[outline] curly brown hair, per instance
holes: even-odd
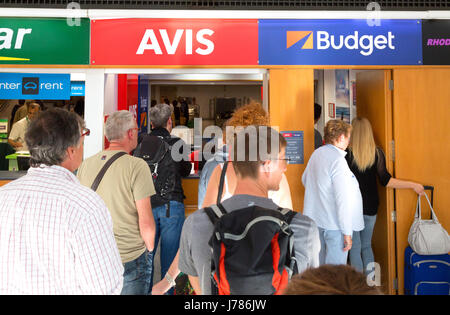
[[[334,119],[336,120],[332,120],[328,121],[324,129],[324,137],[325,143],[330,144],[334,144],[334,142],[338,141],[339,137],[343,135],[347,136],[351,131],[352,130],[352,126],[342,120]]]
[[[293,276],[283,294],[286,295],[383,295],[377,287],[368,285],[364,274],[359,272],[351,266],[345,265],[322,265],[321,267],[309,269],[300,274]]]
[[[238,127],[239,126],[246,127],[251,125],[268,126],[270,123],[269,116],[260,103],[255,101],[251,101],[250,103],[239,108],[235,110],[231,118],[227,121],[226,126]]]

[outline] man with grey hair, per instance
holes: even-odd
[[[192,165],[189,160],[189,152],[184,152],[185,145],[184,141],[177,137],[171,136],[172,126],[171,109],[169,105],[165,104],[158,104],[150,109],[149,113],[152,130],[150,134],[145,136],[135,152],[135,156],[144,157],[152,169],[152,175],[155,183],[156,193],[151,199],[153,214],[156,224],[156,228],[155,247],[157,247],[159,239],[161,239],[161,275],[166,277],[171,284],[173,280],[167,272],[178,251],[181,232],[185,216],[185,210],[183,200],[185,198],[181,182],[181,178],[190,174]],[[180,162],[178,157],[182,157]],[[173,293],[172,289],[169,294]],[[177,155],[176,160],[173,159]]]
[[[114,113],[108,117],[105,126],[105,135],[110,142],[110,147],[87,159],[82,163],[77,175],[81,183],[91,188],[97,182],[97,192],[104,200],[111,214],[114,225],[114,233],[124,268],[124,281],[122,294],[144,295],[149,294],[151,287],[153,253],[155,233],[155,224],[151,207],[150,198],[155,192],[149,167],[143,160],[127,154],[137,147],[138,130],[136,122],[132,114],[128,111],[123,110]],[[109,161],[114,161],[109,167],[100,181],[96,180],[97,176]],[[123,154],[118,159],[114,160],[119,154]]]
[[[77,294],[120,294],[123,282],[123,268],[113,232],[113,226],[110,214],[103,200],[94,192],[80,183],[73,173],[82,162],[84,137],[89,135],[89,129],[85,129],[83,120],[77,115],[61,109],[51,109],[44,112],[31,122],[25,135],[25,140],[30,150],[31,157],[30,162],[31,167],[26,175],[0,188],[0,294],[56,294],[60,295]]]

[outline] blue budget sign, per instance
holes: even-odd
[[[70,74],[47,74],[25,73],[0,73],[0,99],[38,99],[42,100],[53,99],[61,100],[70,99],[71,89],[70,78]]]
[[[370,26],[366,20],[259,20],[259,65],[422,65],[421,20],[380,20],[380,26]]]

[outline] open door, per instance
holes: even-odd
[[[391,147],[392,133],[392,95],[389,86],[389,82],[391,79],[391,70],[367,70],[356,73],[357,116],[366,118],[371,122],[374,134],[376,145],[382,148],[386,156],[386,164],[389,172],[393,175],[393,168]],[[395,245],[395,224],[392,218],[392,213],[394,201],[393,190],[379,185],[378,190],[380,202],[372,242],[372,247],[374,251],[375,262],[379,264],[380,275],[380,279],[383,291],[387,294],[396,294],[395,286],[396,272],[395,258],[396,254]]]
[[[450,116],[450,68],[428,68],[426,69],[395,69],[393,74],[394,82],[394,109],[393,113],[394,125],[395,153],[395,165],[396,177],[434,186],[434,209],[442,226],[450,232],[450,137],[448,117]],[[407,237],[414,218],[417,196],[412,190],[396,190],[396,208],[397,216],[396,235],[398,255],[397,260],[399,283],[399,293],[404,294],[404,255],[405,249],[408,245]],[[427,203],[423,197],[422,204],[426,206],[421,216],[428,220],[430,215]]]

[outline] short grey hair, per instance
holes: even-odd
[[[127,131],[135,127],[135,120],[133,115],[130,111],[122,110],[112,113],[108,118],[105,124],[105,129],[104,133],[109,142],[110,141],[121,139]]]
[[[172,111],[171,107],[167,104],[158,104],[151,108],[150,109],[149,114],[150,120],[153,125],[154,128],[157,128],[166,127],[168,119],[171,117]]]
[[[84,128],[85,124],[82,118],[75,113],[57,108],[52,108],[41,113],[36,119],[32,120],[25,134],[25,141],[29,149],[31,157],[30,160],[30,166],[37,167],[41,164],[50,166],[55,165],[59,165],[66,159],[67,155],[66,151],[68,147],[79,147],[82,129]]]

